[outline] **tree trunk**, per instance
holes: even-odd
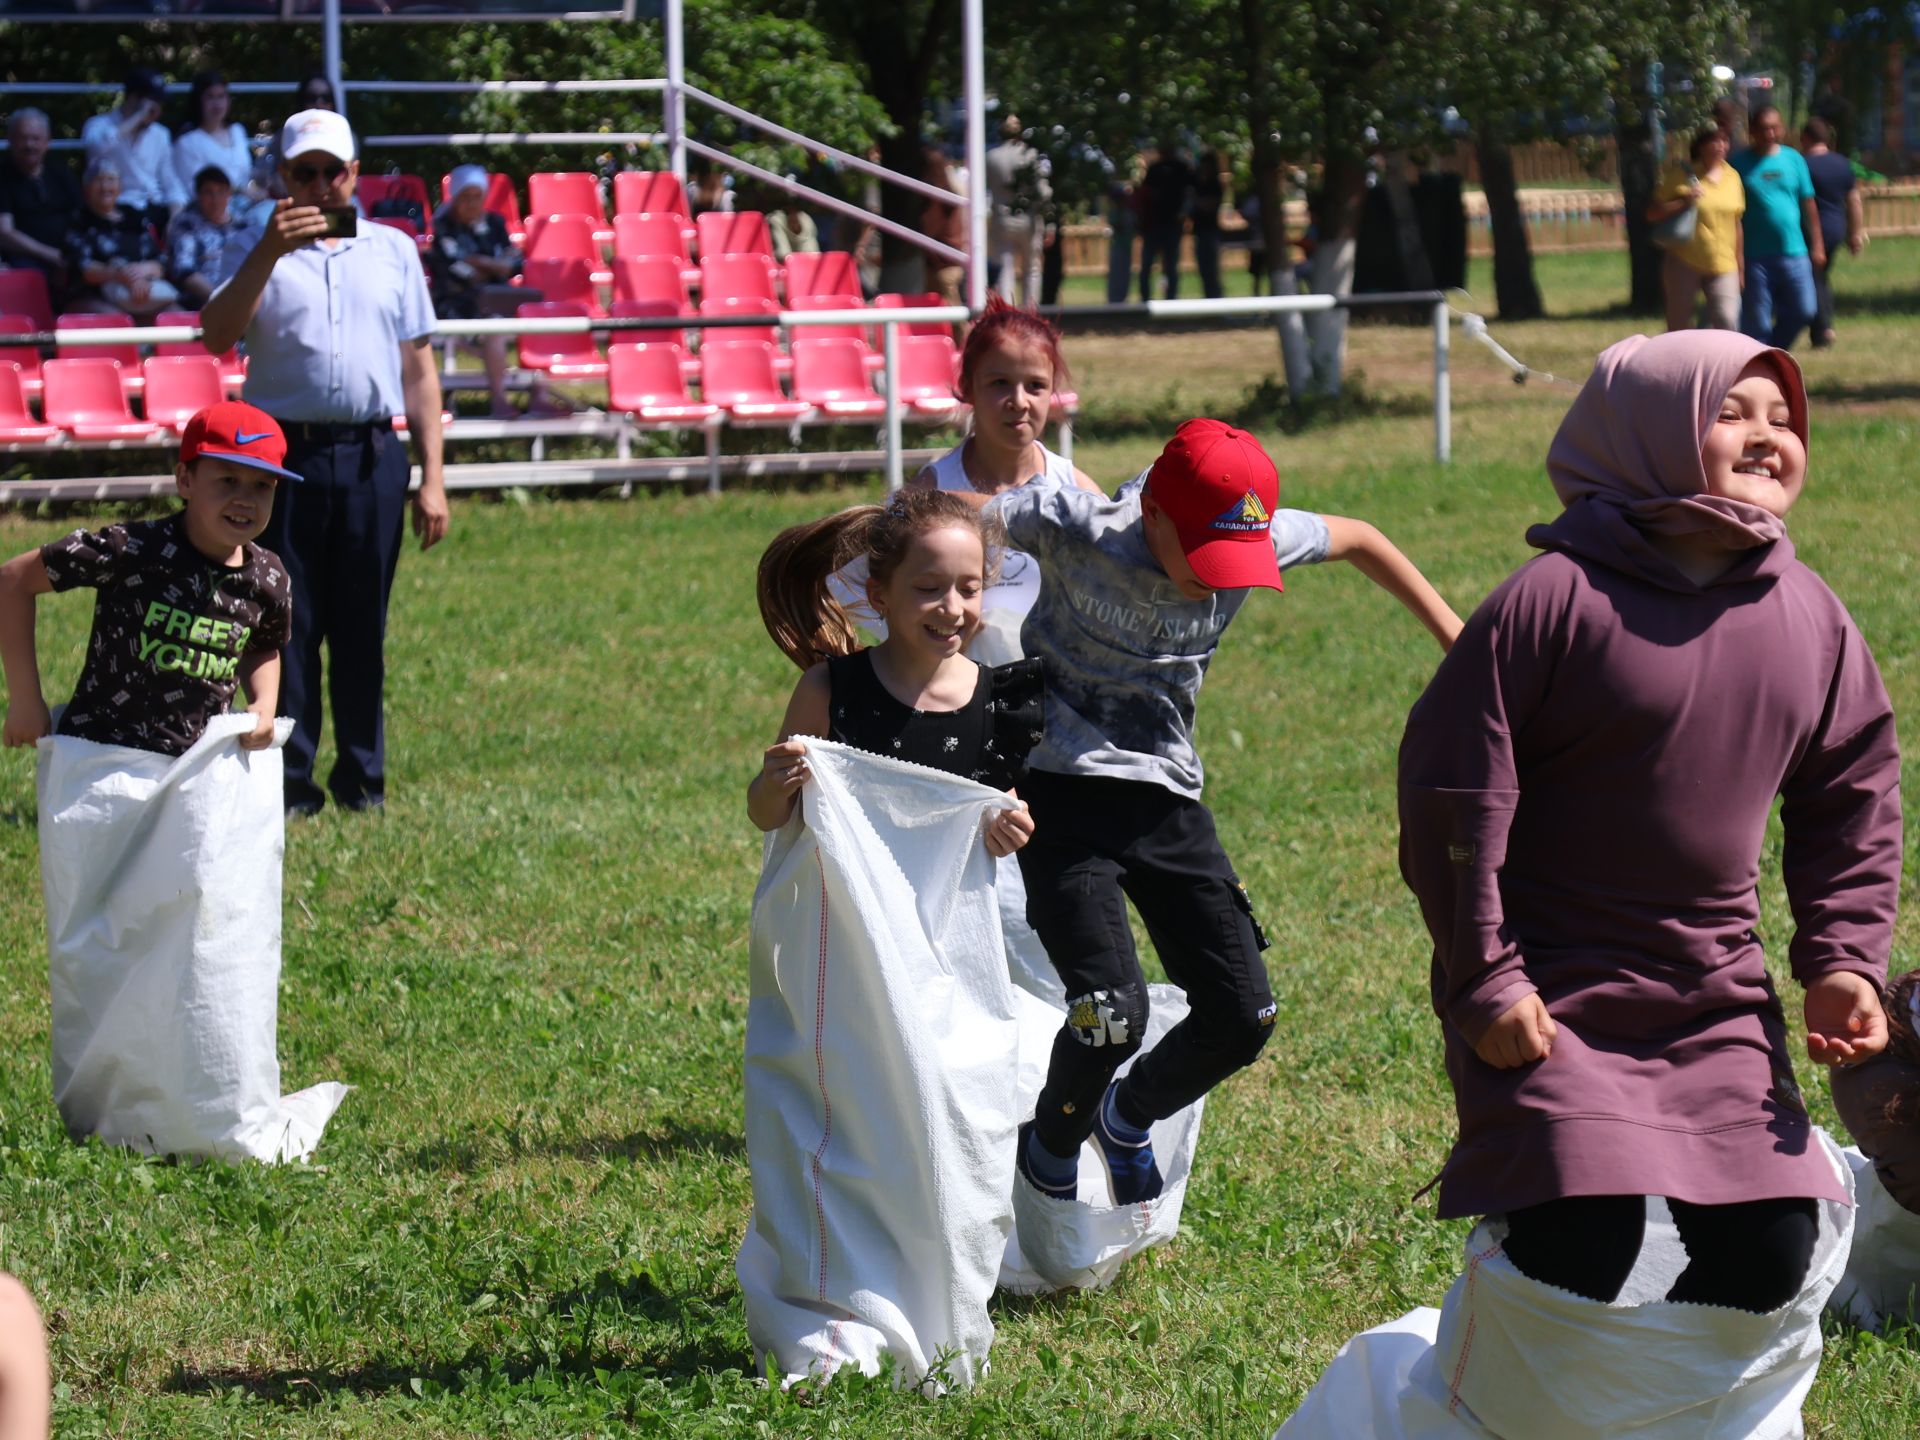
[[[1269,293],[1276,296],[1295,294],[1285,213],[1285,157],[1275,132],[1269,88],[1272,81],[1262,0],[1242,0],[1239,7],[1249,103],[1248,118],[1252,143],[1252,177],[1259,199],[1261,225],[1268,265]],[[1276,315],[1276,331],[1288,395],[1297,402],[1305,398],[1311,384],[1311,360],[1303,318],[1296,312]]]
[[[1658,182],[1659,158],[1655,153],[1653,131],[1649,118],[1649,100],[1643,75],[1635,83],[1636,116],[1617,125],[1616,134],[1630,264],[1630,311],[1639,315],[1656,315],[1664,313],[1661,252],[1652,243],[1646,213]]]
[[[1518,198],[1511,153],[1493,128],[1482,125],[1475,133],[1475,150],[1490,218],[1493,246],[1494,291],[1498,317],[1504,321],[1540,319],[1546,313],[1535,277],[1527,223]]]
[[[908,242],[883,232],[881,236],[881,291],[897,293],[918,293],[926,290],[926,252]],[[923,166],[919,139],[916,119],[913,124],[903,124],[894,116],[900,132],[880,142],[881,163],[899,173],[918,176]],[[881,184],[881,213],[885,218],[918,231],[926,203],[921,196],[899,185]]]
[[[1323,168],[1323,192],[1318,214],[1318,242],[1313,259],[1311,288],[1314,292],[1342,296],[1351,295],[1357,250],[1357,237],[1367,193],[1367,165],[1364,157],[1354,152],[1330,157]],[[1309,323],[1314,387],[1319,394],[1332,396],[1340,394],[1344,370],[1347,313],[1343,308],[1314,313]]]

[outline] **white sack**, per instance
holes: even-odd
[[[1440,1311],[1422,1309],[1357,1336],[1344,1347],[1275,1440],[1677,1440],[1795,1440],[1803,1434],[1801,1407],[1815,1377],[1821,1352],[1820,1315],[1846,1264],[1855,1213],[1847,1203],[1818,1201],[1820,1231],[1806,1284],[1793,1302],[1767,1315],[1660,1300],[1686,1262],[1664,1202],[1650,1202],[1646,1242],[1619,1300],[1604,1305],[1526,1278],[1503,1253],[1504,1222],[1490,1218],[1476,1227],[1466,1243],[1467,1270],[1452,1286]],[[1848,1169],[1825,1132],[1815,1131],[1839,1174]]]
[[[282,756],[292,721],[279,721],[273,748],[249,752],[237,743],[256,723],[250,714],[214,717],[200,741],[180,758],[58,735],[38,741],[39,836],[49,940],[54,1094],[68,1131],[158,1154],[272,1161],[308,1158],[348,1087],[328,1082],[282,1098],[276,1041],[281,944],[281,864],[284,840]]]
[[[826,741],[808,739],[811,778],[791,821],[771,835],[754,903],[745,1077],[746,1132],[755,1208],[737,1263],[751,1342],[786,1377],[828,1373],[849,1363],[870,1374],[891,1354],[901,1383],[977,1380],[994,1334],[987,1310],[1010,1228],[1020,1040],[994,888],[996,865],[981,841],[982,822],[1010,801],[989,787]]]
[[[1858,1148],[1850,1147],[1842,1153],[1853,1173],[1857,1205],[1853,1238],[1845,1272],[1830,1302],[1833,1309],[1860,1327],[1877,1331],[1888,1318],[1920,1317],[1915,1295],[1920,1284],[1920,1216],[1900,1205],[1882,1183],[1871,1161]]]
[[[1046,1197],[1017,1176],[1014,1183],[1015,1234],[1009,1241],[999,1283],[1020,1294],[1062,1289],[1101,1289],[1110,1286],[1127,1260],[1144,1249],[1171,1239],[1177,1233],[1198,1139],[1204,1101],[1198,1102],[1150,1128],[1154,1152],[1163,1177],[1163,1194],[1150,1201],[1120,1208],[1112,1205],[1106,1172],[1096,1142],[1087,1141],[1080,1152],[1078,1199],[1072,1202]],[[1023,1120],[1032,1116],[1046,1073],[1054,1039],[1064,1019],[1065,1005],[1049,1005],[1022,990],[1016,994],[1021,1033],[1019,1114]],[[1171,985],[1149,985],[1150,1011],[1142,1054],[1151,1049],[1189,1010],[1184,994]],[[1139,1058],[1137,1054],[1119,1073],[1124,1074]]]

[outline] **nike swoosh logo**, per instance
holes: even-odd
[[[235,444],[246,445],[271,436],[273,432],[257,432],[253,433],[235,432]]]

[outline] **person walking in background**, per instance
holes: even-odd
[[[1220,298],[1223,294],[1220,272],[1221,233],[1219,216],[1226,199],[1228,180],[1225,161],[1217,149],[1209,149],[1202,154],[1194,175],[1194,184],[1189,203],[1195,261],[1206,298]]]
[[[1043,225],[1052,194],[1047,159],[1026,142],[1019,116],[1009,113],[1001,123],[1002,143],[987,152],[985,182],[990,205],[990,252],[996,259],[999,270],[996,289],[1006,299],[1029,307],[1038,302],[1041,288]]]
[[[1106,298],[1109,304],[1126,303],[1131,285],[1139,187],[1143,170],[1140,157],[1136,156],[1129,164],[1124,178],[1117,167],[1110,176],[1106,196],[1110,235]]]
[[[1834,135],[1829,121],[1815,116],[1807,121],[1802,133],[1802,150],[1812,185],[1824,255],[1813,270],[1816,304],[1811,340],[1816,349],[1830,346],[1835,338],[1833,298],[1829,274],[1842,244],[1857,257],[1867,245],[1862,196],[1850,159],[1831,148]]]
[[[1151,274],[1157,256],[1164,272],[1163,292],[1166,299],[1177,298],[1183,225],[1194,186],[1194,175],[1174,141],[1162,145],[1155,160],[1148,165],[1140,187],[1142,199],[1141,216],[1140,299],[1150,301]]]
[[[1648,222],[1657,225],[1691,207],[1697,212],[1692,238],[1665,250],[1662,278],[1668,331],[1694,327],[1697,298],[1704,291],[1706,299],[1702,328],[1739,329],[1744,270],[1742,217],[1746,207],[1745,190],[1737,172],[1727,162],[1727,141],[1718,127],[1705,128],[1693,136],[1687,166],[1673,166],[1664,176],[1647,211]]]
[[[1747,335],[1780,349],[1789,349],[1815,314],[1814,271],[1827,263],[1808,165],[1799,153],[1783,145],[1784,127],[1778,108],[1765,104],[1752,112],[1749,128],[1750,147],[1730,160],[1745,186],[1748,207],[1744,219],[1745,276],[1741,328]]]
[[[232,191],[232,204],[236,218],[245,214],[257,194],[252,189],[255,165],[252,148],[245,128],[231,119],[230,91],[225,77],[217,71],[204,71],[194,78],[189,103],[189,122],[174,139],[172,149],[173,166],[182,184],[192,189],[197,197],[200,174],[210,165],[224,171]]]
[[[222,264],[226,279],[201,312],[204,344],[217,354],[246,338],[249,361],[244,397],[280,422],[289,442],[286,462],[306,483],[279,489],[265,543],[285,560],[295,599],[295,619],[284,662],[280,711],[298,722],[285,751],[285,801],[289,815],[315,815],[330,795],[349,811],[379,809],[385,799],[384,640],[390,595],[405,528],[410,472],[406,443],[393,432],[392,418],[404,412],[421,464],[421,486],[412,499],[413,527],[424,550],[444,538],[450,521],[442,468],[442,393],[431,347],[435,318],[415,243],[398,229],[379,224],[334,229],[347,220],[358,173],[355,141],[346,120],[331,110],[306,110],[289,117],[281,132],[282,178],[290,198],[277,204],[263,231],[232,237]],[[327,683],[338,753],[324,792],[314,781],[313,768],[323,716],[320,650],[329,647]]]
[[[84,206],[79,181],[63,162],[49,162],[50,126],[45,113],[30,106],[13,111],[7,123],[7,153],[0,160],[0,264],[37,267],[45,274],[52,299],[58,304],[66,282],[63,244]]]
[[[166,84],[163,77],[149,68],[135,68],[126,77],[121,105],[86,122],[80,134],[90,161],[110,161],[120,178],[120,202],[136,210],[151,212],[156,230],[163,230],[172,214],[188,202],[187,186],[174,166],[171,140],[159,121]]]

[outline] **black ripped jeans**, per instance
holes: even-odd
[[[1187,994],[1191,1012],[1130,1070],[1117,1099],[1124,1118],[1143,1124],[1172,1115],[1254,1060],[1271,1033],[1275,1013],[1261,951],[1266,947],[1244,889],[1222,849],[1207,806],[1151,783],[1031,772],[1019,789],[1035,817],[1035,838],[1018,853],[1028,898],[1028,917],[1067,989],[1070,1016],[1054,1042],[1048,1076],[1035,1113],[1041,1143],[1056,1154],[1072,1154],[1093,1130],[1099,1102],[1115,1070],[1141,1048],[1148,1011],[1145,983],[1130,931],[1126,900],[1136,906],[1169,977]]]

